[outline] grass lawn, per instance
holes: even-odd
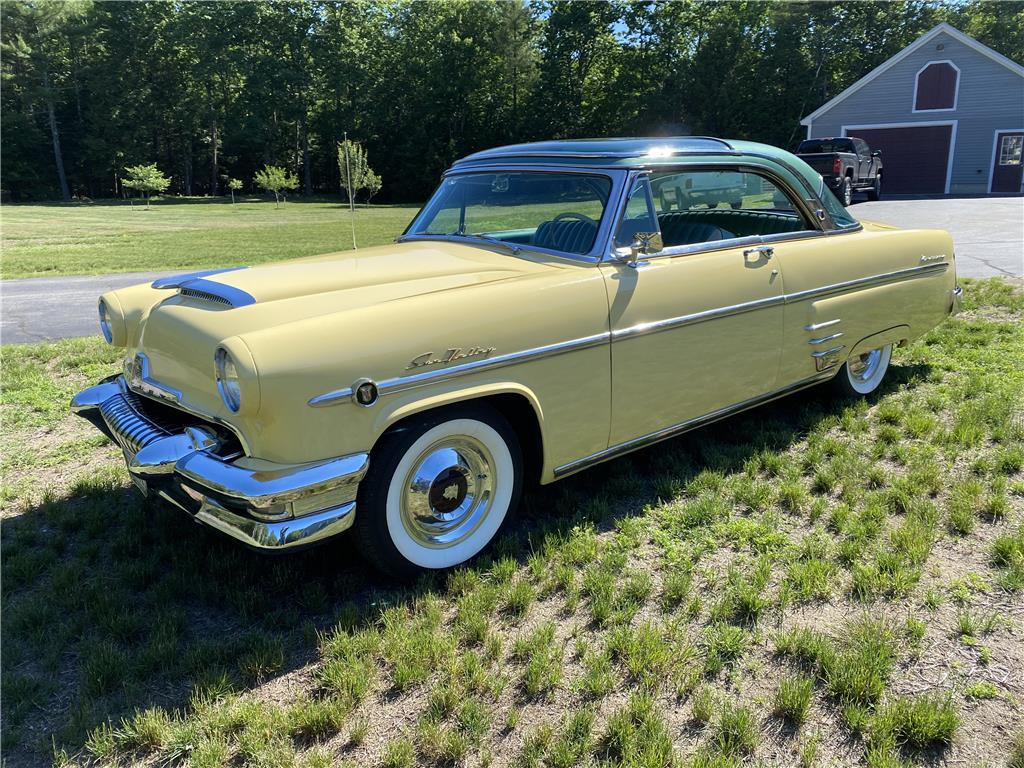
[[[148,210],[142,205],[112,200],[88,204],[4,205],[0,211],[4,278],[186,269],[260,263],[349,249],[352,243],[349,207],[337,201],[290,201],[277,208],[270,202],[248,198],[234,205],[219,199],[192,198],[157,201]],[[386,244],[403,231],[418,210],[418,206],[375,206],[368,208],[358,207],[355,215],[358,246]]]
[[[91,339],[4,348],[2,467],[3,752],[9,768],[34,765],[357,766],[772,766],[1024,765],[1024,296],[1005,282],[966,281],[966,311],[896,355],[882,392],[866,400],[837,400],[823,389],[797,395],[527,494],[521,527],[486,558],[446,575],[398,586],[367,571],[345,540],[287,558],[260,557],[184,520],[180,512],[142,502],[128,482],[117,450],[64,410],[71,393],[115,365],[115,353]]]

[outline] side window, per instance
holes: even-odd
[[[859,139],[855,139],[854,142],[858,155],[862,158],[866,158],[870,155],[867,144],[864,141]]]
[[[804,218],[789,192],[758,173],[730,169],[716,170],[675,170],[652,173],[650,179],[661,233],[666,247],[679,246],[754,236],[772,235],[815,229]]]
[[[659,232],[658,220],[652,203],[650,182],[647,176],[641,176],[635,180],[626,204],[623,217],[615,236],[615,246],[620,247],[628,247],[633,243],[637,232]]]

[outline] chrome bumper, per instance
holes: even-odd
[[[121,447],[132,479],[143,494],[162,497],[192,515],[194,519],[260,550],[284,550],[318,543],[346,531],[354,521],[358,484],[368,468],[368,455],[362,453],[301,465],[284,465],[253,461],[232,450],[229,437],[215,426],[181,413],[171,420],[157,416],[156,411],[169,408],[129,391],[123,376],[115,376],[80,392],[72,399],[71,410],[91,422]]]
[[[958,313],[961,311],[962,307],[963,287],[957,284],[952,291],[951,304],[949,314],[953,315]]]

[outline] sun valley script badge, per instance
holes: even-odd
[[[441,355],[437,355],[433,352],[427,352],[416,357],[408,364],[406,370],[437,365],[447,365],[467,358],[486,357],[495,351],[495,347],[478,347],[474,346],[467,349],[461,348],[451,348]]]

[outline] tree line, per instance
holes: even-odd
[[[258,170],[273,164],[295,175],[301,194],[336,193],[345,187],[336,153],[345,133],[367,150],[384,182],[381,200],[421,201],[453,159],[491,145],[547,138],[692,133],[758,140],[790,148],[800,137],[799,119],[943,20],[1015,60],[1024,60],[1024,2],[910,0],[847,2],[500,0],[402,0],[202,2],[90,2],[86,0],[13,0],[0,4],[2,87],[0,113],[3,194],[11,200],[120,195],[126,167],[155,163],[171,178],[169,192],[186,195],[227,194],[229,179],[253,179]]]

